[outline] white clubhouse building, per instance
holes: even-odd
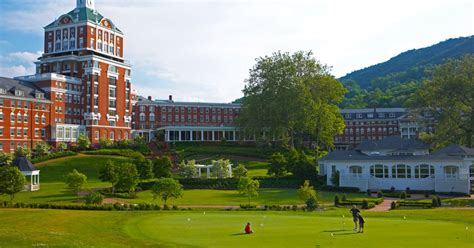
[[[388,190],[393,187],[397,190],[404,190],[408,187],[412,190],[421,190],[441,192],[457,192],[470,194],[474,178],[474,149],[458,145],[450,145],[436,152],[429,154],[429,145],[418,140],[410,139],[403,139],[398,136],[393,136],[380,140],[367,140],[360,144],[355,150],[337,151],[330,152],[327,156],[319,160],[322,175],[327,175],[327,185],[332,185],[331,180],[332,174],[336,171],[340,172],[339,187],[356,187],[363,191],[370,190],[374,191],[381,190]]]

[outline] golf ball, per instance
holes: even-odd
[[[188,218],[187,220],[188,222],[191,221],[191,218]]]

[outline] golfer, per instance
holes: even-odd
[[[358,213],[359,229],[359,233],[363,233],[364,231],[364,227],[365,221],[361,214],[359,213]]]
[[[354,227],[354,231],[357,231],[359,219],[358,220],[358,216],[360,212],[359,208],[358,210],[356,206],[357,205],[352,205],[352,209],[351,207],[350,211],[353,217],[353,221],[355,226]]]
[[[246,225],[244,230],[246,234],[252,234],[253,232],[252,227],[251,229],[251,224],[250,223],[246,223],[248,224]]]

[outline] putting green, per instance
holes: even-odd
[[[136,211],[126,212],[12,209],[0,209],[0,247],[56,246],[65,247],[201,247],[319,247],[372,247],[441,247],[472,248],[474,243],[474,215],[471,211],[443,210],[396,211],[388,213],[364,213],[367,222],[365,234],[357,234],[352,231],[352,224],[349,215],[342,219],[342,214],[347,214],[347,209],[342,209],[314,213],[296,212],[287,212],[199,211]],[[242,231],[246,222],[252,222],[255,233],[251,235],[243,235]]]

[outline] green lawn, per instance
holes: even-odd
[[[347,211],[337,210],[310,213],[302,212],[290,212],[196,211],[152,211],[148,212],[138,211],[129,211],[123,212],[14,209],[0,209],[0,247],[59,247],[224,247],[319,247],[393,247],[444,247],[471,248],[474,243],[474,211],[452,210],[441,209],[408,211],[402,210],[385,213],[362,212],[366,220],[366,231],[362,234],[353,233],[352,224]],[[255,233],[251,235],[241,235],[245,222],[251,222]]]
[[[239,194],[237,190],[212,190],[197,189],[193,190],[185,190],[182,198],[168,200],[167,205],[177,205],[181,206],[188,205],[234,205],[247,204],[248,202],[247,198]],[[298,198],[297,189],[259,189],[259,196],[251,199],[251,204],[258,205],[274,205],[297,204],[303,204]],[[152,194],[150,190],[138,192],[136,199],[122,199],[116,198],[116,200],[131,203],[149,203],[162,204],[161,199],[153,200]],[[318,197],[322,205],[327,206],[333,204],[335,192],[319,192]],[[365,197],[365,194],[360,193],[351,193],[346,195],[348,199],[356,199]]]
[[[14,200],[15,202],[38,203],[75,204],[80,204],[75,201],[76,197],[66,190],[63,178],[68,173],[75,169],[87,176],[87,183],[84,188],[89,189],[103,187],[109,187],[109,184],[101,182],[98,178],[100,169],[104,166],[107,160],[111,160],[118,163],[127,161],[127,158],[115,156],[83,156],[69,157],[51,161],[36,167],[40,170],[40,190],[33,192],[21,192],[16,195]],[[9,200],[8,196],[0,196],[0,201]]]

